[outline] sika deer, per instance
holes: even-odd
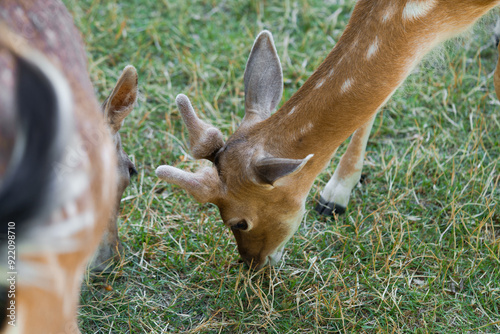
[[[240,256],[255,269],[280,259],[285,244],[297,229],[303,215],[305,200],[315,178],[328,163],[340,144],[358,128],[361,132],[360,141],[369,130],[371,120],[427,52],[439,43],[472,25],[480,17],[499,4],[500,0],[358,0],[347,27],[337,44],[317,70],[304,84],[274,115],[270,116],[282,96],[281,68],[270,32],[262,32],[257,38],[251,52],[245,72],[245,117],[239,129],[224,144],[220,131],[198,120],[186,97],[181,94],[176,100],[188,127],[193,157],[211,160],[214,164],[195,173],[185,172],[170,166],[160,166],[156,172],[160,178],[184,188],[200,202],[210,202],[218,205],[222,219],[235,235]]]

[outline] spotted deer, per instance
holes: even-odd
[[[353,142],[365,143],[375,114],[386,102],[427,52],[439,43],[466,29],[491,9],[499,4],[500,0],[358,0],[346,29],[336,45],[319,67],[297,92],[271,116],[282,96],[282,71],[271,33],[264,31],[258,35],[251,51],[244,74],[245,94],[245,115],[240,126],[225,143],[220,131],[197,117],[187,97],[183,95],[177,96],[177,103],[189,132],[191,150],[194,158],[211,160],[213,165],[192,173],[165,165],[158,167],[156,173],[159,178],[182,187],[200,202],[210,202],[217,205],[224,223],[234,234],[241,257],[253,268],[261,268],[267,263],[274,264],[281,258],[284,246],[297,229],[304,213],[305,200],[315,178],[325,168],[340,144],[356,131]],[[363,156],[358,150],[362,145],[352,145],[337,170],[333,183],[360,168],[360,162],[348,156]]]
[[[86,266],[107,230],[108,235],[115,235],[109,229],[116,221],[116,213],[122,191],[129,181],[129,172],[135,169],[124,153],[117,132],[136,99],[137,73],[133,67],[126,68],[102,110],[97,101],[87,70],[86,56],[81,38],[68,11],[60,1],[44,0],[5,0],[0,3],[0,168],[0,243],[2,259],[0,265],[2,274],[0,299],[8,305],[2,305],[2,333],[80,333],[76,321],[80,287]]]

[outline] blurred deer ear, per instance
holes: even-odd
[[[124,119],[132,110],[137,99],[138,81],[138,77],[136,69],[130,65],[125,67],[112,92],[103,104],[103,107],[107,123],[111,130],[113,135],[117,133],[121,127]]]
[[[241,125],[250,125],[265,119],[269,117],[274,109],[275,110],[282,96],[283,90],[283,76],[280,61],[274,43],[272,35],[269,31],[262,31],[257,37],[252,48],[246,67],[244,76],[245,94],[245,117]]]
[[[284,177],[298,173],[306,164],[313,156],[313,154],[309,154],[306,158],[302,159],[296,159],[274,158],[275,157],[268,158],[264,158],[255,163],[254,167],[254,171],[259,181],[265,184],[274,185],[275,182]]]
[[[8,139],[5,144],[12,149],[10,157],[5,163],[0,182],[0,222],[16,221],[16,233],[27,231],[27,221],[42,219],[55,208],[53,200],[46,197],[54,186],[51,175],[56,176],[55,165],[61,161],[69,140],[75,130],[73,112],[73,100],[71,88],[63,75],[43,53],[31,48],[21,36],[14,33],[0,21],[0,48],[2,56],[10,54],[13,58],[12,68],[6,72],[15,73],[16,77],[13,83],[12,120],[16,119],[11,123],[10,113],[2,114],[5,110],[0,107],[0,119],[5,120],[12,124],[15,136],[11,144]],[[2,229],[0,239],[7,238],[7,229]],[[4,139],[0,134],[0,152],[4,149]],[[3,91],[9,90],[2,86]]]

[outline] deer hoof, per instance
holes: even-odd
[[[329,202],[324,199],[320,196],[320,200],[315,209],[319,214],[326,216],[331,216],[334,214],[340,215],[345,213],[347,207],[337,204],[333,202]]]

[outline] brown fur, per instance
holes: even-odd
[[[346,151],[342,157],[342,159],[337,169],[339,179],[347,178],[354,173],[359,171],[356,165],[358,161],[358,156],[359,158],[362,154],[364,158],[366,142],[366,136],[368,136],[371,129],[371,122],[369,121],[363,125],[355,131],[349,144]]]

